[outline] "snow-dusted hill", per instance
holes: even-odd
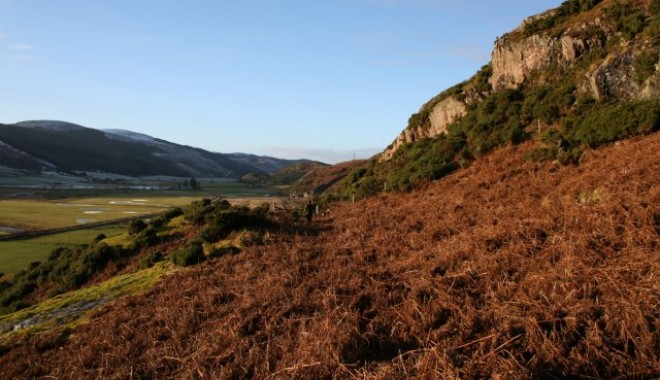
[[[244,154],[230,155],[208,151],[198,148],[177,144],[143,134],[120,129],[98,130],[67,122],[45,120],[41,121],[29,121],[6,125],[0,124],[0,165],[12,168],[31,171],[48,168],[66,171],[102,172],[134,176],[162,175],[184,177],[218,177],[239,178],[246,173],[266,173],[271,174],[285,167],[300,162],[269,157],[262,157]]]

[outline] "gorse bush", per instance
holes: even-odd
[[[630,40],[643,30],[647,24],[646,16],[642,10],[628,3],[622,3],[617,0],[614,5],[605,9],[605,13],[614,28],[616,32],[621,32],[624,37]]]
[[[133,235],[137,234],[141,232],[146,228],[147,228],[147,225],[143,220],[139,219],[135,219],[130,222],[128,228],[128,232]]]
[[[222,207],[215,210],[215,212],[207,215],[208,219],[207,227],[202,231],[201,236],[202,240],[206,242],[215,242],[227,237],[231,232],[244,229],[251,230],[256,230],[268,227],[270,223],[267,217],[268,205],[251,209],[247,207],[235,206],[231,206],[227,208]]]
[[[660,130],[660,99],[652,99],[652,100],[623,103],[616,103],[596,104],[583,110],[578,110],[573,117],[566,120],[564,130],[567,137],[573,144],[583,144],[593,148],[614,141],[631,136],[646,134]]]
[[[66,291],[76,289],[88,282],[94,275],[102,271],[111,262],[121,266],[123,260],[131,256],[134,252],[115,246],[109,246],[103,243],[91,245],[83,245],[75,247],[62,247],[52,250],[45,262],[32,264],[26,269],[18,273],[0,296],[0,312],[7,313],[29,305],[22,300],[34,290],[45,284],[52,284],[50,294],[54,295]]]
[[[656,48],[641,52],[635,59],[633,63],[634,73],[635,79],[638,83],[642,83],[654,74],[656,70],[655,66],[658,59],[659,49]]]
[[[530,36],[537,33],[551,29],[563,23],[569,16],[592,9],[603,0],[569,0],[563,2],[556,10],[553,14],[548,16],[539,18],[527,24],[522,32],[526,36]]]
[[[188,221],[197,225],[202,225],[208,222],[209,220],[215,212],[228,209],[232,206],[228,201],[224,200],[215,203],[206,198],[199,201],[194,202],[184,209],[183,214]]]
[[[174,252],[170,254],[170,258],[171,262],[177,265],[182,266],[186,266],[195,265],[203,262],[206,258],[204,254],[203,248],[200,242],[195,241],[185,247]]]
[[[140,269],[145,269],[153,267],[157,262],[163,261],[165,257],[164,257],[162,253],[158,252],[151,252],[143,257],[140,261],[138,265],[139,270]]]

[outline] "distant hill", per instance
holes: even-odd
[[[313,194],[318,195],[329,189],[334,185],[342,180],[356,169],[364,165],[368,161],[364,160],[353,160],[335,164],[330,166],[320,166],[312,169],[294,183],[291,190],[299,195],[308,194]]]
[[[309,161],[304,161],[283,168],[271,175],[265,174],[250,173],[241,178],[241,182],[262,186],[296,186],[298,181],[302,178],[317,170],[323,170],[329,167],[329,165],[317,162]]]
[[[181,177],[216,177],[239,178],[248,173],[258,173],[271,174],[285,167],[300,162],[269,157],[260,157],[244,154],[236,154],[230,155],[206,151],[202,149],[178,144],[134,132],[116,129],[102,131],[66,122],[43,120],[45,121],[29,121],[5,125],[0,123],[0,165],[29,172],[44,170],[57,170],[67,172],[102,172],[132,176],[146,176],[161,175]]]
[[[310,164],[315,165],[320,163],[315,161],[304,159],[291,160],[285,159],[281,159],[268,156],[261,156],[243,153],[230,153],[225,155],[235,161],[261,169],[264,173],[275,174],[284,169],[301,164],[305,165]]]

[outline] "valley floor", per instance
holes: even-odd
[[[0,344],[0,378],[260,378],[330,379],[335,378],[490,378],[513,379],[542,378],[659,378],[660,370],[660,133],[587,152],[578,166],[528,162],[522,159],[532,145],[510,147],[481,158],[470,167],[407,195],[386,193],[357,203],[332,204],[330,212],[298,232],[271,232],[271,241],[172,275],[146,294],[121,299],[93,313],[88,322],[73,329],[32,336]]]

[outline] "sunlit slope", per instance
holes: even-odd
[[[656,378],[660,373],[660,310],[660,246],[660,137],[657,133],[586,152],[578,166],[562,166],[554,162],[534,163],[523,158],[533,148],[529,143],[503,149],[478,159],[472,166],[409,194],[383,194],[362,202],[336,204],[310,228],[273,232],[267,245],[250,247],[235,255],[227,255],[172,276],[147,294],[120,301],[93,315],[89,323],[64,334],[57,331],[0,346],[0,373],[7,378],[55,377],[140,378],[513,378]]]

